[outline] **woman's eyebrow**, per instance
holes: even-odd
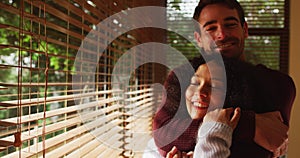
[[[211,78],[211,82],[213,83],[217,82],[215,83],[221,83],[223,84],[227,83],[223,80],[225,79],[219,78]]]
[[[191,80],[197,80],[199,76],[195,74],[191,77]]]

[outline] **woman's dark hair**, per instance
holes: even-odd
[[[236,107],[243,106],[243,109],[250,110],[254,103],[258,104],[256,101],[259,96],[256,96],[255,89],[253,88],[258,88],[254,86],[255,78],[253,78],[253,74],[255,69],[255,66],[249,63],[243,61],[239,61],[235,59],[231,59],[223,57],[223,63],[219,62],[220,67],[224,64],[224,65],[226,73],[226,79],[227,83],[226,95],[224,103],[224,108],[232,107]],[[195,71],[197,71],[198,67],[214,59],[212,58],[205,59],[209,61],[207,61],[202,57],[198,58],[195,58],[190,62]]]
[[[200,0],[198,4],[195,9],[193,17],[194,21],[195,30],[199,33],[200,33],[200,30],[198,22],[202,9],[208,5],[215,4],[220,4],[220,3],[225,5],[232,9],[236,9],[238,13],[239,18],[241,23],[242,28],[243,27],[245,22],[245,15],[244,10],[238,1],[234,0]]]

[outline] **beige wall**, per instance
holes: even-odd
[[[290,42],[290,74],[292,78],[293,78],[296,85],[297,93],[295,102],[292,111],[291,123],[289,137],[290,142],[288,150],[288,158],[299,158],[300,152],[300,98],[300,60],[299,62],[300,56],[300,19],[299,21],[300,9],[299,11],[300,1],[298,0],[291,0],[291,10],[290,14],[291,18],[291,23]]]

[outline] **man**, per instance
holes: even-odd
[[[260,93],[264,99],[268,101],[269,105],[263,106],[254,106],[254,110],[242,110],[241,116],[233,137],[233,143],[231,149],[231,157],[237,157],[243,155],[243,157],[268,157],[280,155],[286,151],[282,147],[286,141],[291,109],[295,96],[295,85],[290,77],[277,71],[271,70],[261,65],[257,65],[257,74],[258,78],[255,86],[264,87]],[[248,26],[244,16],[244,12],[239,3],[235,0],[201,0],[195,10],[193,18],[197,21],[196,28],[194,35],[199,46],[206,52],[214,52],[218,51],[225,57],[245,61],[244,48],[244,42],[248,35]],[[180,121],[181,120],[170,121],[180,107],[173,108],[173,105],[180,104],[181,97],[174,95],[180,93],[180,86],[179,91],[174,88],[179,85],[175,75],[171,73],[164,86],[173,88],[166,88],[167,92],[167,96],[165,104],[160,109],[157,113],[154,119],[154,131],[168,124],[171,127],[181,127],[180,124],[184,124],[186,120]],[[195,137],[194,133],[197,126],[184,132],[172,142],[164,146],[164,138],[168,138],[173,133],[165,129],[158,132],[154,132],[154,139],[156,144],[160,147],[160,151],[163,156],[171,157],[176,154],[180,155],[181,153],[179,146],[183,146],[187,150],[189,145],[195,146],[194,142],[183,143],[187,136]],[[257,149],[257,143],[261,148],[262,153],[253,154]],[[247,150],[241,151],[235,150],[244,145]],[[174,145],[177,148],[176,152],[169,152]],[[196,123],[192,120],[191,126]]]

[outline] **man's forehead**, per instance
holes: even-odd
[[[213,4],[205,6],[201,12],[198,20],[202,25],[208,21],[212,21],[214,20],[216,21],[221,19],[224,20],[232,20],[233,18],[238,20],[239,21],[238,11],[234,8],[230,8],[230,7],[224,4]]]

